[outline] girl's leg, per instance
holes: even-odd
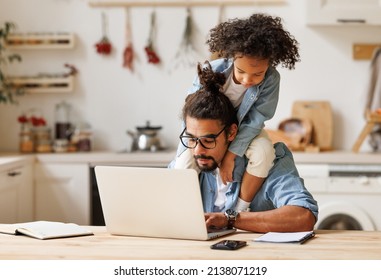
[[[248,159],[248,165],[242,180],[239,197],[236,206],[236,211],[246,211],[258,191],[261,187],[265,179],[266,178],[275,158],[275,153],[272,142],[265,131],[263,130],[256,138],[255,137],[249,146],[245,154]]]
[[[199,170],[195,162],[194,158],[190,149],[185,149],[176,159],[176,161],[174,167],[176,169],[196,169],[194,170],[200,171]]]

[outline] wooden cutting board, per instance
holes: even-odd
[[[309,119],[311,122],[313,127],[312,130],[312,144],[317,146],[323,151],[328,150],[332,150],[333,136],[333,116],[331,106],[328,101],[295,101],[293,105],[292,112],[292,117],[303,119]]]

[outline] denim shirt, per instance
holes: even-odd
[[[244,95],[243,100],[237,111],[237,116],[239,123],[239,131],[235,139],[229,146],[229,151],[241,157],[243,156],[252,140],[260,133],[264,126],[264,122],[270,119],[274,116],[279,97],[280,73],[273,67],[269,67],[266,72],[264,80],[259,84],[251,87],[247,89]],[[233,70],[233,61],[231,58],[230,60],[222,58],[210,62],[212,67],[213,71],[223,73],[227,79]],[[193,86],[188,90],[188,94],[194,93],[196,91],[201,87],[198,76],[193,80]],[[184,149],[181,146],[179,152]]]
[[[269,173],[261,188],[256,195],[250,205],[250,211],[254,212],[272,210],[286,205],[299,206],[311,210],[315,217],[318,218],[318,203],[304,185],[304,180],[300,178],[291,153],[284,143],[276,143],[274,146],[276,156],[274,162],[274,164]],[[199,176],[200,182],[200,188],[203,202],[204,212],[214,212],[214,204],[217,194],[217,185],[215,175],[211,172],[201,172]],[[234,207],[239,196],[240,187],[243,175],[246,168],[247,160],[245,157],[236,157],[234,173],[234,181],[226,193],[227,200],[225,206],[221,211]]]

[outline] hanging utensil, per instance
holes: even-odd
[[[158,64],[160,63],[160,59],[156,52],[154,48],[154,41],[156,33],[156,12],[154,9],[153,12],[151,14],[151,18],[150,31],[149,35],[148,42],[144,50],[145,50],[148,60],[148,62],[154,64]]]
[[[107,21],[106,16],[104,12],[102,12],[102,35],[103,35],[100,41],[96,44],[95,45],[97,53],[104,55],[108,55],[110,54],[112,50],[112,46],[107,36]]]
[[[132,71],[133,71],[133,67],[134,51],[132,43],[131,28],[131,24],[129,8],[127,7],[125,11],[126,11],[126,35],[125,33],[126,39],[126,46],[123,53],[123,67],[125,67]]]

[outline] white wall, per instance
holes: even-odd
[[[23,58],[23,63],[9,67],[12,73],[32,75],[41,72],[66,72],[63,63],[72,63],[79,69],[74,92],[66,93],[32,94],[19,98],[19,105],[0,105],[0,151],[17,151],[19,126],[17,118],[24,110],[34,107],[41,110],[52,128],[54,124],[54,107],[60,100],[65,100],[73,105],[73,121],[87,121],[92,125],[94,132],[93,149],[122,150],[130,147],[130,138],[125,132],[145,124],[145,120],[150,120],[152,125],[164,126],[160,134],[167,146],[176,147],[180,129],[179,115],[186,92],[195,74],[195,67],[171,69],[172,60],[179,47],[185,22],[185,8],[157,8],[157,19],[158,29],[156,48],[163,62],[160,66],[148,64],[143,50],[148,37],[151,8],[130,8],[133,42],[136,52],[135,70],[134,74],[122,67],[122,55],[125,44],[125,8],[91,8],[86,0],[0,0],[0,21],[12,21],[17,24],[19,32],[66,31],[75,33],[78,42],[73,50],[19,51]],[[225,18],[245,17],[255,12],[265,12],[283,17],[286,27],[300,43],[301,61],[293,71],[279,68],[282,76],[280,100],[276,115],[266,126],[276,128],[279,122],[290,116],[292,103],[296,100],[329,100],[334,112],[334,147],[338,149],[350,149],[364,124],[363,113],[369,74],[370,61],[356,61],[352,59],[352,44],[356,42],[379,42],[381,31],[380,27],[306,27],[305,8],[305,1],[289,0],[283,5],[240,7],[229,6],[225,10]],[[197,24],[198,34],[195,39],[200,53],[200,62],[209,56],[204,42],[208,31],[218,22],[218,7],[193,7],[192,11]],[[94,45],[101,37],[101,12],[105,12],[108,18],[108,35],[114,47],[113,55],[104,58],[96,53]],[[361,149],[368,149],[366,143]]]

